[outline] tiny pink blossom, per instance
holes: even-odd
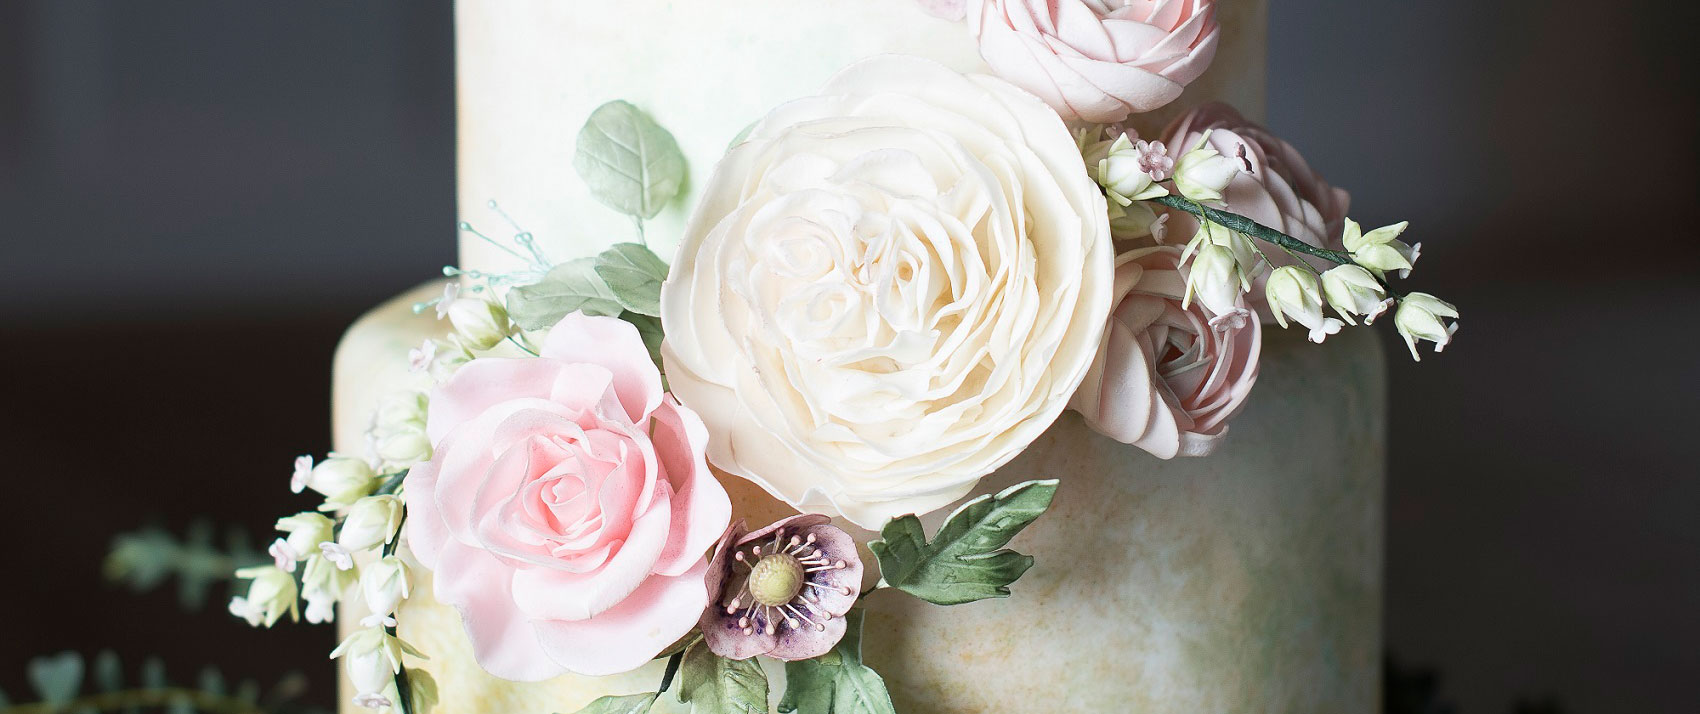
[[[277,538],[268,549],[268,553],[273,557],[274,563],[279,569],[290,572],[294,571],[298,561],[301,557],[283,538]]]
[[[439,320],[446,318],[453,303],[458,299],[460,288],[458,282],[450,282],[444,286],[443,294],[437,301],[435,307],[436,315]]]
[[[341,571],[347,571],[353,567],[352,554],[348,549],[334,542],[328,541],[318,544],[322,554]]]
[[[1173,170],[1175,163],[1174,159],[1168,153],[1166,146],[1160,141],[1149,141],[1140,140],[1135,143],[1135,148],[1138,154],[1137,163],[1140,170],[1150,176],[1153,181],[1161,182],[1169,179]]]
[[[375,693],[364,693],[356,695],[353,699],[354,706],[369,709],[382,709],[391,707],[392,703],[389,699],[381,694]]]
[[[437,343],[427,338],[420,347],[410,350],[409,355],[410,371],[416,373],[428,370],[435,358],[437,349]]]
[[[293,465],[293,472],[291,482],[291,490],[295,493],[302,493],[309,483],[314,463],[313,457],[309,455],[296,456]]]

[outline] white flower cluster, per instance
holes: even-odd
[[[1398,240],[1409,225],[1403,222],[1365,233],[1357,222],[1346,219],[1342,242],[1351,261],[1321,272],[1303,260],[1274,269],[1253,237],[1200,216],[1198,232],[1189,240],[1182,257],[1187,269],[1185,305],[1197,299],[1215,316],[1210,324],[1218,330],[1236,329],[1253,317],[1241,297],[1262,278],[1266,302],[1277,324],[1286,328],[1290,320],[1308,329],[1308,339],[1318,344],[1347,325],[1370,324],[1396,305],[1395,326],[1417,360],[1417,341],[1431,341],[1441,352],[1457,329],[1457,308],[1424,292],[1399,297],[1388,293],[1387,276],[1409,277],[1422,247]],[[1172,181],[1175,193],[1198,207],[1224,207],[1224,192],[1242,170],[1240,160],[1213,149],[1208,131],[1175,161],[1161,142],[1136,141],[1124,133],[1112,140],[1090,141],[1095,132],[1082,132],[1079,141],[1088,166],[1110,200],[1111,224],[1118,239],[1150,237],[1164,243],[1163,226],[1166,216],[1145,204],[1172,195],[1162,182]],[[1339,318],[1325,315],[1325,306],[1332,308]]]
[[[325,499],[315,511],[304,511],[278,520],[276,527],[281,534],[268,548],[273,564],[241,569],[236,575],[253,581],[245,594],[233,598],[228,610],[255,626],[270,627],[285,615],[298,620],[303,603],[308,623],[333,623],[339,602],[352,599],[365,607],[360,629],[342,643],[331,656],[342,659],[357,687],[356,705],[376,709],[396,708],[402,654],[418,654],[395,636],[397,610],[411,591],[411,568],[397,552],[405,511],[399,490],[406,472],[432,455],[425,427],[428,399],[423,392],[407,391],[382,400],[368,432],[374,455],[366,459],[334,454],[317,463],[310,455],[296,458],[290,488],[297,493],[312,491]],[[428,676],[408,676],[415,712],[421,711],[419,704],[436,698]]]

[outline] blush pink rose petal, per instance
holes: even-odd
[[[1202,74],[1214,58],[1220,35],[1213,0],[969,0],[965,11],[969,23],[979,40],[981,54],[993,71],[1009,81],[1037,95],[1067,119],[1114,124],[1133,114],[1153,111],[1177,99],[1185,87]]]
[[[1226,208],[1314,246],[1343,251],[1342,236],[1350,198],[1348,192],[1330,185],[1310,167],[1296,149],[1226,104],[1212,102],[1201,106],[1176,119],[1165,132],[1164,143],[1174,151],[1183,151],[1196,145],[1208,133],[1211,146],[1224,156],[1240,157],[1242,171],[1236,174],[1222,194]],[[1187,241],[1197,232],[1197,223],[1190,214],[1171,210],[1166,225],[1168,235]],[[1264,288],[1269,272],[1264,270],[1255,277],[1253,288],[1247,295],[1248,306],[1257,311],[1266,323],[1274,320],[1267,306]],[[1297,264],[1299,260],[1281,251],[1264,251],[1272,268]],[[1319,270],[1326,270],[1335,264],[1312,257],[1305,259]]]
[[[1242,328],[1214,329],[1201,301],[1182,308],[1186,277],[1180,265],[1180,249],[1162,246],[1125,252],[1117,261],[1113,311],[1097,359],[1071,403],[1093,429],[1124,443],[1135,445],[1161,458],[1209,455],[1227,433],[1229,420],[1242,408],[1257,378],[1261,343],[1261,324],[1251,319]]]
[[[552,329],[537,359],[477,359],[463,366],[432,395],[427,430],[436,448],[432,460],[414,468],[405,485],[409,544],[422,565],[433,571],[435,598],[458,609],[478,662],[494,676],[517,681],[538,681],[569,673],[597,676],[634,670],[688,632],[708,602],[706,555],[730,523],[730,500],[705,463],[708,433],[698,416],[664,393],[659,375],[635,327],[619,319],[573,314]]]

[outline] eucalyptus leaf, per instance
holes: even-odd
[[[858,608],[848,612],[846,634],[833,651],[819,658],[786,663],[787,689],[779,705],[780,713],[801,712],[805,714],[896,714],[884,681],[875,671],[861,662],[861,636],[864,612]]]
[[[616,211],[642,219],[654,218],[682,189],[686,178],[686,161],[673,136],[644,112],[628,102],[616,100],[605,104],[594,111],[578,135],[574,167],[598,200]]]
[[[647,714],[658,697],[660,693],[644,693],[624,696],[604,696],[597,699],[585,707],[577,711],[576,714]]]
[[[119,690],[123,688],[123,677],[121,661],[115,652],[111,650],[102,650],[96,656],[93,667],[93,677],[95,684],[101,692],[110,692]]]
[[[626,310],[650,316],[660,316],[659,300],[661,287],[668,274],[668,266],[646,246],[634,243],[618,243],[596,257],[595,270]]]
[[[968,502],[951,514],[930,544],[919,519],[911,514],[890,520],[881,530],[882,539],[868,543],[880,563],[882,576],[888,584],[934,604],[953,605],[1010,595],[1008,587],[1032,565],[1033,557],[1001,549],[1048,508],[1054,497],[1057,481],[1047,480],[1021,483],[995,495],[986,495]]]
[[[39,698],[49,705],[61,705],[74,698],[81,688],[84,674],[84,658],[76,652],[67,651],[55,655],[38,657],[31,660],[27,669],[28,677]]]
[[[768,711],[768,683],[764,673],[754,658],[743,660],[730,660],[714,654],[704,641],[698,641],[686,650],[682,663],[679,696],[681,702],[691,703],[693,714],[763,714]]]
[[[538,283],[514,288],[507,296],[507,308],[510,316],[516,324],[527,330],[540,330],[550,328],[568,314],[579,311],[589,315],[618,316],[624,309],[607,283],[595,272],[596,258],[582,258],[554,267]]]

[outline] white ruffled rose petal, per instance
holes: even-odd
[[[921,59],[885,55],[851,66],[817,95],[776,108],[716,168],[663,289],[664,357],[672,390],[708,425],[710,463],[753,481],[800,510],[834,513],[870,529],[894,516],[935,510],[969,493],[979,479],[1018,454],[1057,417],[1090,365],[1108,315],[1113,263],[1104,197],[1089,176],[1072,136],[1054,110],[1001,79],[964,75]]]

